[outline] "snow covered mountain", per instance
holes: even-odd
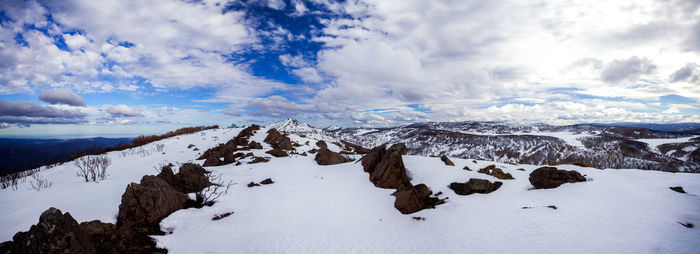
[[[230,188],[210,206],[183,208],[168,214],[156,226],[166,234],[149,235],[155,240],[155,247],[166,249],[170,253],[443,253],[470,252],[503,253],[698,253],[700,234],[696,227],[700,224],[700,175],[631,169],[598,169],[567,164],[557,165],[558,169],[575,170],[585,176],[585,182],[567,183],[553,189],[534,189],[529,179],[540,159],[561,150],[584,153],[595,142],[611,136],[602,134],[620,131],[585,127],[569,132],[542,126],[515,127],[518,132],[490,124],[496,130],[488,135],[467,133],[484,127],[459,130],[438,124],[428,127],[407,126],[389,129],[339,129],[324,131],[291,119],[256,128],[213,129],[169,138],[128,150],[106,153],[111,162],[105,180],[86,182],[76,175],[76,167],[73,162],[42,168],[18,181],[16,185],[0,190],[0,242],[11,240],[15,233],[28,230],[50,206],[72,215],[81,227],[94,228],[95,219],[118,228],[125,195],[146,175],[162,175],[162,166],[172,163],[175,170],[186,163],[205,164],[205,159],[197,160],[207,151],[235,139],[234,153],[249,154],[218,166],[203,167]],[[412,155],[399,156],[412,183],[426,185],[445,204],[404,215],[395,208],[395,190],[375,187],[362,163],[349,162],[325,166],[318,165],[314,155],[325,146],[356,161],[364,156],[344,141],[346,137],[371,149],[376,144],[405,141]],[[487,194],[460,195],[450,188],[451,183],[463,183],[473,178],[501,182],[502,186]],[[696,142],[689,138],[667,133],[644,134],[641,129],[638,138],[660,137],[673,138],[674,147],[658,146],[658,152],[683,149],[678,141]],[[514,178],[508,181],[478,171],[492,164]],[[508,151],[532,156],[532,164],[524,163],[510,164]],[[455,156],[450,159],[454,167],[438,158],[425,156],[445,153],[450,155],[481,151],[473,157]],[[292,147],[286,156],[276,157],[267,152],[278,148],[287,137]],[[270,138],[273,127],[284,135]],[[669,190],[680,185],[687,194]],[[643,144],[661,144],[666,142],[654,139]],[[620,139],[613,139],[602,145],[614,144]],[[483,161],[480,156],[493,158]],[[46,184],[36,188],[40,181]],[[504,150],[513,147],[521,150]]]
[[[555,126],[541,124],[529,125],[518,125],[501,122],[432,122],[416,124],[393,128],[370,129],[358,128],[347,128],[328,130],[333,134],[344,140],[368,147],[372,147],[384,143],[406,143],[409,149],[409,154],[431,156],[447,155],[456,157],[492,160],[507,163],[520,163],[541,165],[566,163],[571,164],[591,165],[598,168],[635,168],[652,170],[700,172],[700,137],[681,133],[654,131],[642,128],[626,127],[611,127],[587,125]]]

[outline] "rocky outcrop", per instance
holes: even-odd
[[[262,145],[254,141],[249,142],[249,138],[261,127],[257,125],[252,125],[242,130],[235,138],[228,141],[224,144],[220,144],[205,151],[198,159],[199,160],[205,159],[203,166],[218,166],[230,164],[236,162],[236,157],[232,155],[235,151],[254,149],[262,149]],[[220,160],[223,156],[224,160]]]
[[[682,189],[684,188],[680,186],[676,186],[674,187],[670,187],[668,188],[676,192],[681,193],[686,193],[684,189]]]
[[[128,185],[125,192],[122,196],[121,202],[117,219],[117,225],[125,227],[137,227],[142,228],[148,232],[159,232],[158,222],[175,211],[184,208],[187,200],[187,195],[176,190],[164,180],[155,176],[147,175],[142,178],[139,184],[133,183]]]
[[[579,172],[573,170],[569,171],[565,170],[559,170],[554,167],[541,167],[530,173],[529,180],[532,185],[537,189],[544,189],[555,188],[565,183],[585,182],[586,178],[582,176]]]
[[[316,146],[320,148],[327,148],[327,146],[326,142],[322,140],[318,140],[316,143]]]
[[[269,144],[275,149],[289,150],[293,150],[294,149],[292,145],[291,140],[287,137],[281,134],[280,132],[273,128],[268,131],[268,135],[267,136],[264,140],[264,142]]]
[[[481,173],[485,174],[490,175],[499,179],[506,180],[510,180],[515,178],[509,173],[505,173],[502,169],[498,168],[494,165],[490,165],[486,167],[479,170],[478,172]]]
[[[175,189],[184,193],[188,193],[197,192],[212,185],[207,176],[208,172],[201,165],[190,163],[185,163],[180,168],[178,174],[173,174],[171,166],[164,167],[158,175],[158,177],[164,180]]]
[[[273,149],[266,152],[267,153],[275,157],[285,157],[289,156],[288,153],[283,150],[277,149]]]
[[[470,178],[468,182],[462,183],[454,182],[449,185],[449,188],[453,190],[456,194],[461,195],[469,195],[475,193],[480,193],[485,194],[490,193],[496,190],[501,187],[503,183],[497,181],[493,183],[489,181],[484,179]]]
[[[444,165],[452,166],[456,165],[447,157],[448,156],[442,155],[440,159],[442,159],[440,160],[446,164]]]
[[[316,153],[315,160],[318,164],[319,165],[331,165],[349,162],[351,161],[350,159],[338,153],[332,151],[327,148],[322,148]]]
[[[432,191],[424,184],[412,185],[408,176],[401,156],[407,153],[407,149],[403,143],[397,143],[386,150],[386,145],[381,145],[374,148],[361,159],[364,171],[370,173],[370,181],[377,187],[381,188],[396,189],[394,193],[395,199],[394,207],[402,213],[407,214],[413,213],[428,208],[433,208],[437,205],[444,203],[444,201],[432,196]]]
[[[41,214],[39,221],[36,225],[32,225],[28,232],[19,232],[14,235],[12,242],[3,243],[0,248],[1,253],[97,253],[96,248],[91,244],[87,234],[69,213],[63,213],[58,209],[52,207]]]
[[[410,181],[406,173],[406,170],[401,155],[405,154],[408,151],[403,143],[398,143],[385,150],[385,145],[382,145],[375,148],[368,154],[363,157],[362,164],[365,172],[370,172],[370,180],[375,186],[380,188],[397,189],[401,187],[410,186]]]

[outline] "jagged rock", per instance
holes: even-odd
[[[401,155],[406,153],[407,149],[403,143],[399,143],[392,146],[385,151],[382,150],[384,145],[378,147],[373,150],[363,158],[363,166],[365,171],[370,173],[370,180],[376,187],[394,189],[398,189],[403,186],[411,186],[410,181],[407,176],[406,171]]]
[[[468,166],[464,166],[463,169],[463,170],[472,171]]]
[[[506,173],[501,170],[503,169],[498,168],[494,165],[490,165],[486,167],[479,170],[478,172],[493,176],[499,179],[506,180],[514,179],[514,178],[510,173]]]
[[[14,235],[12,242],[5,242],[0,246],[0,250],[4,253],[97,253],[95,248],[91,243],[88,236],[73,217],[68,213],[63,213],[58,209],[52,207],[42,213],[37,224],[31,226],[28,232],[19,232]]]
[[[258,186],[259,186],[261,185],[251,181],[248,185],[247,183],[247,187],[250,188]]]
[[[670,187],[668,188],[676,192],[681,193],[686,193],[683,188],[684,187],[678,186],[674,187]]]
[[[299,155],[303,156],[307,156],[309,155],[305,152],[304,152]]]
[[[262,157],[254,157],[252,161],[248,162],[248,164],[263,163],[268,162],[269,160],[268,158]]]
[[[350,159],[338,153],[332,151],[327,148],[321,148],[318,152],[315,157],[315,161],[320,165],[331,165],[343,163],[351,161]]]
[[[447,157],[448,156],[442,155],[440,159],[446,164],[444,165],[452,166],[456,165]]]
[[[285,157],[289,156],[288,153],[282,150],[278,149],[273,149],[266,152],[266,153],[270,154],[276,157]]]
[[[158,177],[147,175],[141,179],[140,184],[132,183],[127,186],[126,190],[122,196],[117,219],[117,226],[129,228],[141,228],[151,232],[159,232],[158,222],[175,211],[184,208],[187,198],[185,194],[175,189],[164,180]]]
[[[205,159],[205,162],[203,166],[216,166],[225,165],[233,162],[230,157],[229,157],[223,161],[220,160],[221,157],[226,157],[230,154],[238,150],[252,149],[257,149],[258,145],[262,149],[261,145],[257,142],[249,144],[248,139],[261,127],[257,125],[252,125],[242,130],[235,138],[230,140],[224,144],[220,144],[215,147],[209,149],[204,152],[201,156],[196,159],[200,160]],[[237,146],[244,146],[244,148],[240,149]]]
[[[199,165],[191,163],[185,163],[180,167],[179,171],[175,176],[175,183],[170,183],[172,187],[181,192],[186,193],[198,192],[212,185],[207,176],[209,172]]]
[[[222,160],[221,162],[219,155],[218,157],[218,153],[210,153],[208,157],[206,157],[206,159],[203,165],[204,166],[217,166],[222,164]]]
[[[320,140],[316,142],[316,146],[320,148],[327,148],[327,145],[325,141],[321,140]]]
[[[271,178],[268,178],[264,180],[259,183],[265,185],[272,184],[274,183]]]
[[[396,197],[394,207],[398,210],[403,214],[409,214],[428,208],[433,208],[437,205],[444,203],[444,201],[437,198],[431,198],[432,191],[424,184],[417,184],[419,185],[402,187],[392,194]]]
[[[564,183],[586,182],[586,179],[578,172],[573,170],[569,171],[565,170],[559,170],[554,167],[541,167],[530,173],[529,180],[532,185],[537,189],[544,189],[555,188],[559,186]]]
[[[486,194],[494,191],[501,187],[503,183],[497,181],[493,183],[489,181],[484,179],[470,178],[468,182],[464,183],[460,183],[454,182],[449,185],[449,188],[453,190],[456,194],[461,195],[469,195],[475,193],[479,193]]]
[[[248,147],[250,149],[263,149],[262,145],[259,143],[255,141],[251,141]]]
[[[268,131],[268,135],[264,140],[264,141],[272,146],[272,148],[276,149],[289,150],[293,150],[292,143],[291,145],[291,140],[287,137],[281,134],[280,132],[273,128]]]
[[[313,154],[317,153],[318,151],[318,149],[314,148],[310,150],[309,149],[308,153]]]

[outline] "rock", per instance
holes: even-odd
[[[370,174],[370,181],[373,182],[376,187],[382,188],[399,189],[399,188],[411,185],[407,175],[406,170],[401,155],[407,151],[402,142],[394,145],[385,151],[381,159],[371,171]],[[364,162],[362,166],[365,166]],[[371,153],[366,156],[369,156]]]
[[[681,193],[686,193],[683,188],[684,187],[678,186],[674,187],[670,187],[668,188],[676,192]]]
[[[463,169],[463,170],[472,171],[468,166],[464,166]]]
[[[497,181],[493,183],[489,181],[484,179],[470,178],[468,182],[464,183],[460,183],[454,182],[449,185],[449,188],[453,190],[456,194],[461,195],[469,195],[475,193],[480,193],[485,194],[490,193],[496,190],[501,187],[503,183]]]
[[[316,142],[316,146],[320,148],[327,148],[327,145],[325,141],[321,140],[320,140]]]
[[[523,168],[519,168],[516,170],[523,171],[527,171]]]
[[[409,214],[428,208],[433,208],[437,205],[444,203],[444,201],[437,198],[430,197],[432,191],[424,184],[419,184],[414,186],[402,187],[392,194],[396,197],[394,207],[398,210],[403,214]]]
[[[272,148],[276,149],[289,150],[293,150],[292,144],[290,139],[287,137],[281,134],[280,132],[273,128],[274,129],[271,129],[267,132],[268,134],[264,141],[272,146]]]
[[[309,149],[308,153],[313,154],[317,153],[318,151],[318,149],[314,148],[310,150]]]
[[[268,162],[269,160],[268,158],[262,157],[253,157],[253,160],[249,162],[248,163],[248,164],[263,163]]]
[[[443,155],[442,155],[440,159],[446,164],[444,165],[453,166],[454,166],[454,164],[447,156]]]
[[[217,221],[215,220],[220,220],[233,214],[233,212],[225,212],[227,213],[220,214],[213,217],[212,220]]]
[[[251,141],[249,145],[248,146],[249,149],[263,149],[262,145],[259,143],[255,141]]]
[[[309,155],[305,152],[304,152],[299,155],[303,156],[307,156]]]
[[[348,142],[341,140],[341,141],[345,146],[347,148],[352,149],[355,154],[366,154],[370,152],[370,150],[358,145]]]
[[[186,163],[180,166],[179,172],[175,176],[175,182],[167,182],[177,190],[184,193],[189,193],[198,192],[212,185],[207,175],[209,172],[204,169],[203,167],[196,164],[190,163]]]
[[[503,169],[498,168],[494,165],[490,165],[486,167],[479,170],[478,172],[493,176],[499,179],[506,180],[514,179],[512,175],[509,173],[505,173],[501,170]]]
[[[271,178],[268,178],[264,180],[259,183],[265,185],[272,184],[274,183]]]
[[[251,181],[248,185],[247,183],[247,187],[250,188],[259,186],[261,185]]]
[[[214,154],[215,153],[210,153],[208,157],[206,157],[206,159],[203,165],[204,166],[206,167],[211,166],[217,166],[222,164],[222,161],[220,160],[220,156],[218,156],[218,153]]]
[[[129,228],[141,228],[153,233],[159,233],[159,228],[158,223],[174,211],[184,208],[187,200],[186,194],[178,191],[161,178],[147,175],[142,178],[140,184],[132,183],[127,186],[126,190],[122,196],[117,219],[117,226]]]
[[[278,149],[273,149],[266,152],[267,153],[273,155],[271,156],[280,157],[285,157],[289,156],[288,153],[282,150]]]
[[[91,243],[87,234],[69,213],[63,213],[58,209],[52,207],[42,213],[37,224],[31,226],[28,232],[19,232],[14,235],[12,242],[4,242],[0,248],[5,253],[97,253],[95,248]]]
[[[321,148],[317,153],[315,157],[315,161],[320,165],[331,165],[343,163],[352,161],[350,159],[338,153],[332,151],[327,148]]]
[[[544,189],[555,188],[565,183],[585,182],[587,180],[578,172],[573,170],[569,171],[565,170],[559,170],[554,167],[549,167],[545,166],[537,169],[530,173],[529,180],[532,185],[537,189]]]

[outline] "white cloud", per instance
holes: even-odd
[[[52,104],[63,104],[75,106],[86,106],[85,102],[82,97],[76,94],[71,90],[67,88],[61,88],[59,89],[49,89],[45,91],[39,95],[39,99],[45,102]]]
[[[113,116],[114,117],[130,117],[143,116],[142,112],[134,107],[129,106],[122,104],[118,105],[108,105],[104,106],[106,112]]]

